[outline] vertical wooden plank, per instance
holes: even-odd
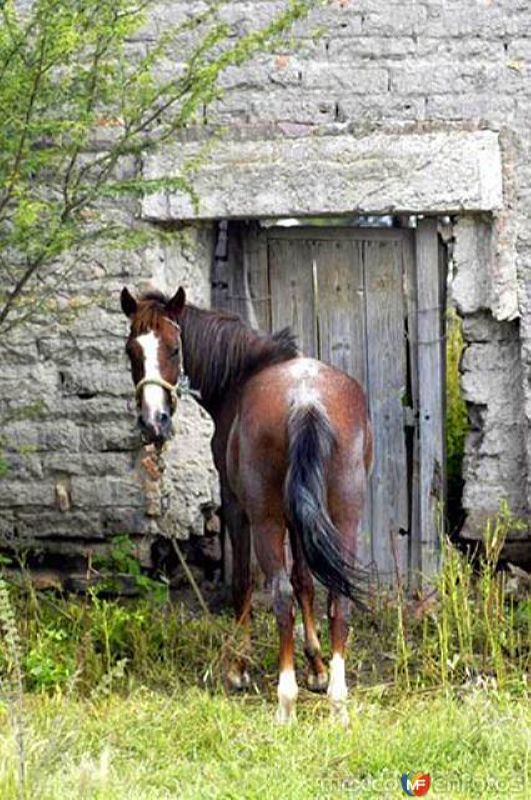
[[[246,289],[253,311],[252,318],[254,326],[263,331],[271,331],[271,307],[267,255],[267,235],[265,230],[261,229],[257,223],[250,223],[244,245],[244,265],[246,277]]]
[[[418,412],[419,381],[418,376],[417,284],[414,239],[409,235],[404,241],[404,266],[405,292],[407,307],[407,350],[409,373],[409,402],[410,410],[407,410],[406,429],[406,437],[408,448],[408,462],[409,496],[410,511],[409,516],[409,589],[415,589],[421,585],[421,543],[419,516],[419,502],[420,498],[419,479],[420,468]]]
[[[445,482],[444,465],[443,384],[444,366],[441,349],[443,308],[439,264],[439,256],[436,218],[419,220],[416,237],[417,308],[419,397],[420,495],[419,513],[421,568],[423,577],[428,580],[438,571],[440,563],[440,527],[444,517],[443,496]]]
[[[441,236],[438,237],[440,303],[441,307],[440,320],[441,331],[440,342],[441,380],[441,407],[442,429],[442,452],[443,480],[442,493],[443,515],[442,530],[447,531],[447,459],[447,441],[446,430],[447,408],[446,376],[447,372],[447,296],[448,274],[448,253],[447,248]]]
[[[319,240],[315,242],[314,253],[317,270],[318,296],[318,313],[320,333],[320,359],[344,371],[356,379],[366,388],[367,343],[365,325],[365,309],[363,263],[362,253],[363,242],[343,237],[333,240]],[[369,492],[358,537],[356,556],[362,565],[369,565],[372,561],[372,519],[371,496]]]
[[[404,424],[403,401],[406,389],[406,371],[404,337],[404,310],[401,241],[367,241],[364,246],[364,264],[368,354],[367,379],[370,413],[373,425],[375,450],[374,467],[371,479],[373,555],[378,570],[389,580],[398,571],[401,576],[407,576],[408,560],[408,538],[399,533],[408,529],[407,469]]]
[[[245,235],[244,224],[237,222],[229,221],[226,230],[226,242],[222,253],[222,238],[218,238],[218,248],[220,255],[216,251],[215,267],[216,273],[213,293],[217,308],[240,315],[245,319],[247,318],[247,311],[245,299],[244,276],[243,269],[244,255],[243,251]]]
[[[268,236],[268,258],[271,294],[271,320],[273,331],[289,325],[297,336],[298,345],[305,355],[317,357],[317,335],[315,319],[313,280],[312,274],[313,252],[312,242],[304,240],[300,241],[283,238],[276,239],[272,236]]]
[[[228,221],[222,219],[217,226],[217,238],[211,277],[212,281],[212,304],[214,308],[228,310],[228,288],[229,284],[228,269]]]
[[[327,363],[337,367],[357,379],[365,389],[366,369],[364,302],[362,243],[351,239],[343,238],[334,241],[315,241],[314,254],[317,270],[319,306],[317,310],[320,324],[320,358]]]
[[[270,330],[270,306],[266,242],[264,235],[256,223],[230,222],[222,221],[218,228],[218,237],[212,275],[213,293],[213,306],[238,315],[253,327],[265,330]]]

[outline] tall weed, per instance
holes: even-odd
[[[17,685],[17,692],[75,692],[87,697],[103,684],[107,691],[127,689],[133,682],[162,687],[200,684],[215,688],[222,688],[226,662],[238,652],[241,643],[230,614],[194,616],[182,603],[171,601],[167,593],[151,592],[147,586],[144,596],[133,599],[112,598],[93,591],[83,598],[37,593],[27,587],[9,590],[4,580],[0,592],[0,609],[4,646],[0,652],[0,674]],[[496,568],[507,531],[515,525],[505,505],[485,530],[484,554],[474,563],[448,541],[443,542],[442,569],[428,595],[414,602],[399,589],[398,596],[384,593],[375,598],[372,616],[356,612],[350,648],[351,677],[361,686],[384,682],[400,691],[423,687],[449,687],[476,680],[489,680],[500,688],[521,688],[529,667],[529,644],[531,640],[530,601],[516,601],[504,574]],[[270,612],[257,610],[254,617],[252,654],[255,679],[263,687],[275,676],[278,644],[276,630]]]
[[[500,555],[508,532],[519,525],[510,513],[506,504],[502,502],[499,514],[488,522],[484,535],[482,554],[475,563],[448,540],[443,543],[442,570],[436,578],[432,601],[427,603],[427,612],[423,614],[421,605],[420,621],[412,614],[405,636],[407,643],[399,641],[396,658],[403,661],[405,653],[411,653],[409,671],[416,676],[417,685],[451,687],[470,682],[487,682],[496,688],[524,690],[530,663],[531,623],[531,604],[529,599],[516,601],[508,587],[506,573],[498,569]]]

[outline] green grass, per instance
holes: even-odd
[[[485,531],[484,555],[475,567],[448,542],[444,547],[443,568],[432,592],[418,601],[382,594],[375,600],[370,614],[355,611],[347,658],[350,728],[346,731],[330,723],[327,699],[305,691],[301,640],[297,641],[299,686],[298,723],[285,729],[274,724],[278,642],[272,613],[260,607],[254,615],[251,671],[254,684],[246,697],[227,697],[223,680],[227,665],[239,651],[240,639],[229,614],[199,615],[150,584],[142,585],[144,596],[131,601],[103,597],[96,593],[82,599],[35,592],[29,583],[19,589],[0,578],[0,800],[145,800],[223,798],[229,799],[401,798],[400,774],[421,770],[430,773],[433,784],[429,798],[529,798],[529,769],[531,715],[527,699],[531,634],[530,599],[515,596],[504,575],[495,569],[507,530],[515,523],[504,505]],[[320,604],[318,618],[325,634],[324,606]]]
[[[351,728],[346,731],[329,723],[326,699],[303,695],[297,724],[284,729],[273,724],[273,708],[268,698],[257,696],[230,698],[195,688],[178,689],[172,694],[138,688],[123,696],[115,694],[91,701],[44,695],[26,698],[27,797],[37,800],[147,800],[217,798],[240,800],[303,800],[313,798],[401,798],[400,773],[421,769],[432,776],[431,798],[523,798],[529,795],[529,710],[522,702],[505,695],[489,694],[477,688],[450,697],[440,693],[389,698],[355,691],[349,704]],[[17,800],[15,746],[4,717],[1,721],[0,756],[0,795],[3,800]]]

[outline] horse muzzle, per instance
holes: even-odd
[[[164,411],[157,411],[152,418],[146,420],[141,413],[138,417],[138,425],[144,441],[148,443],[161,444],[165,442],[171,438],[173,431],[171,415]]]

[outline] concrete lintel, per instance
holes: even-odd
[[[197,210],[187,194],[164,190],[145,198],[141,206],[144,219],[160,221],[229,218],[336,215],[356,212],[379,214],[394,212],[454,213],[461,212],[496,212],[503,207],[501,156],[497,132],[484,130],[417,133],[373,133],[360,138],[348,135],[233,141],[223,138],[210,149],[190,179],[201,201]],[[180,175],[201,150],[197,143],[184,143],[144,157],[143,178],[156,179]]]

